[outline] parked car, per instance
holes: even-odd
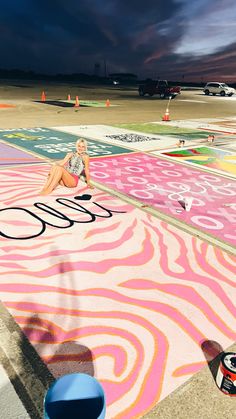
[[[226,84],[225,83],[213,82],[208,82],[204,88],[203,92],[204,90],[205,95],[209,95],[210,94],[214,95],[218,94],[222,96],[231,96],[236,93],[236,91],[235,89],[230,87]]]
[[[145,96],[147,93],[150,97],[156,94],[160,96],[162,98],[174,98],[179,94],[180,94],[181,90],[180,86],[169,86],[167,80],[156,80],[158,81],[151,80],[147,80],[144,84],[140,84],[138,88],[139,96]]]

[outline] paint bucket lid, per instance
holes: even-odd
[[[46,393],[44,401],[44,419],[73,419],[78,418],[95,419],[105,419],[106,408],[105,395],[104,391],[101,385],[94,377],[84,373],[71,373],[60,377],[53,383]]]
[[[236,353],[233,352],[223,353],[221,360],[223,365],[227,370],[233,372],[231,373],[236,373]]]

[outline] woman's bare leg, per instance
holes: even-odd
[[[57,165],[54,165],[51,170],[48,178],[41,192],[40,193],[41,195],[45,195],[49,194],[60,184],[67,187],[75,187],[76,185],[75,179],[68,173],[66,169],[61,166]]]
[[[56,166],[54,165],[52,166],[51,166],[50,170],[47,176],[47,178],[45,182],[44,186],[42,190],[46,190],[48,186],[51,182],[51,179],[54,167]]]
[[[56,187],[59,183],[62,177],[62,172],[63,168],[61,166],[57,166],[57,165],[52,167],[47,180],[40,194],[45,195],[46,195],[52,192]]]

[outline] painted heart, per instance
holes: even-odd
[[[73,197],[75,198],[73,199],[87,201],[91,199],[92,196],[88,194],[84,194],[82,195]]]

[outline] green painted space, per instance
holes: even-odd
[[[147,123],[137,124],[131,123],[133,124],[119,124],[113,125],[117,127],[135,131],[145,133],[169,136],[185,138],[184,139],[188,140],[201,139],[207,139],[208,135],[212,134],[212,132],[204,131],[193,129],[178,127],[171,126],[151,123]]]
[[[33,152],[50,159],[61,159],[69,152],[75,151],[75,144],[78,137],[77,135],[69,134],[46,128],[34,128],[32,129],[18,129],[0,130],[0,139],[10,144],[12,144],[26,150]],[[91,157],[99,157],[104,156],[130,153],[133,151],[123,147],[121,147],[84,137],[88,142],[88,152]]]
[[[188,162],[192,164],[208,167],[215,170],[228,173],[235,176],[236,174],[236,155],[232,152],[214,148],[206,147],[201,147],[191,148],[179,150],[167,151],[160,154],[177,159],[180,161]]]
[[[78,109],[78,107],[75,107],[75,99],[74,101],[70,100],[71,101],[55,100],[46,100],[44,101],[37,101],[35,102],[40,103],[45,105],[49,105],[62,107],[67,108],[74,108]],[[79,100],[79,107],[95,107],[102,108],[107,107],[106,102],[107,101],[101,102],[95,101],[91,101]],[[109,106],[109,107],[118,106],[120,105],[114,105],[110,103]]]
[[[106,102],[106,100],[102,101],[98,101],[84,100],[80,100],[79,98],[79,106],[84,107],[97,107],[99,108],[104,107],[102,108],[107,107]],[[65,104],[64,106],[67,106],[65,105],[72,107],[75,105],[75,100],[73,100],[68,101],[60,101],[60,102]],[[115,105],[111,103],[110,102],[109,107],[119,106],[120,105]],[[60,105],[62,106],[64,105]]]
[[[80,106],[89,107],[107,107],[106,105],[106,101],[103,102],[99,101],[80,100],[80,102],[79,100]],[[109,107],[110,106],[117,106],[119,105],[114,105],[110,103]]]

